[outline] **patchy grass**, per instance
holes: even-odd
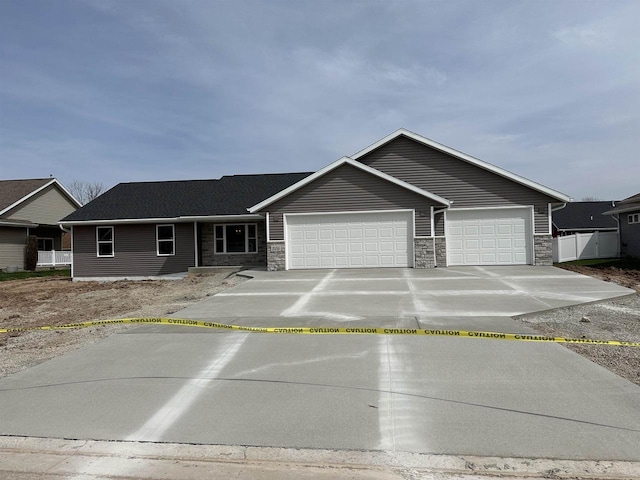
[[[622,286],[633,289],[640,293],[640,259],[635,259],[626,258],[622,259],[601,259],[585,260],[561,263],[554,265],[560,268],[586,275],[606,281],[615,283]]]
[[[25,271],[21,272],[10,273],[4,272],[0,272],[0,281],[22,280],[23,279],[43,277],[63,277],[70,278],[70,269],[58,269],[56,270]]]
[[[569,267],[566,269],[571,269],[572,266],[585,266],[597,269],[602,269],[615,268],[625,270],[640,270],[640,259],[626,258],[617,258],[613,259],[595,259],[579,260],[555,264],[553,265],[562,268]]]

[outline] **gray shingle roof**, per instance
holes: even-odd
[[[15,203],[39,188],[52,181],[52,178],[46,178],[44,179],[33,179],[11,180],[0,180],[0,211],[4,210],[11,205]]]
[[[203,180],[120,183],[83,207],[62,220],[67,222],[78,221],[158,218],[174,218],[186,216],[240,215],[248,213],[247,208],[252,206],[308,176],[311,172],[298,173],[245,175],[224,176],[219,179]]]
[[[565,208],[553,212],[552,217],[553,224],[560,230],[580,230],[612,228],[617,228],[617,223],[611,216],[603,215],[604,212],[612,208],[613,201],[593,201],[591,202],[573,202],[567,203]]]

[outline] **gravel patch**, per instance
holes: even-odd
[[[597,304],[582,305],[558,309],[548,312],[530,316],[519,317],[518,320],[545,335],[552,336],[640,342],[640,296],[634,296]],[[640,385],[640,348],[619,346],[571,344],[562,344],[567,348],[604,367],[635,384]]]

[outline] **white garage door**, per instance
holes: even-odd
[[[515,209],[468,210],[457,211],[449,209],[446,214],[447,236],[447,249],[448,265],[502,265],[525,264],[531,263],[531,214],[529,208]]]
[[[399,267],[413,266],[413,247],[412,212],[373,212],[367,213],[301,215],[286,215],[287,237],[287,264],[290,269],[334,268]]]

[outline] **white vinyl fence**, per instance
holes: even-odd
[[[50,251],[38,251],[38,259],[37,266],[48,266],[67,265],[71,265],[72,261],[72,251],[58,251],[52,250]]]
[[[559,263],[576,260],[587,259],[614,258],[618,256],[618,232],[596,232],[592,233],[577,234],[553,238],[553,262]]]

